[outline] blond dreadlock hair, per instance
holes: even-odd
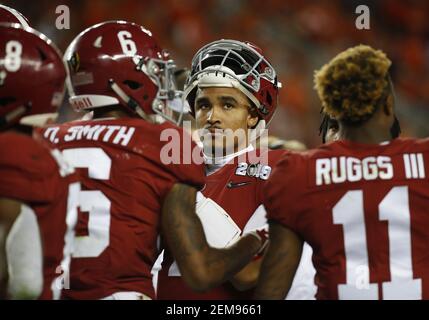
[[[377,109],[381,103],[385,103],[389,92],[389,77],[388,72],[391,62],[383,52],[372,48],[366,45],[359,45],[340,53],[315,73],[314,79],[315,87],[322,104],[322,112],[335,119],[349,123],[360,123],[370,118]]]

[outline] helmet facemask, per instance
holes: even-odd
[[[176,67],[173,60],[147,59],[142,58],[137,66],[137,70],[144,72],[148,76],[158,89],[155,97],[152,102],[152,109],[155,114],[152,118],[156,122],[162,122],[166,120],[174,123],[178,125],[182,120],[184,110],[184,106],[182,100],[183,91],[177,90],[174,77],[174,71]]]

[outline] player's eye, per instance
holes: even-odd
[[[229,103],[225,103],[224,105],[224,109],[229,110],[235,107],[234,106],[234,105]]]
[[[208,104],[204,102],[200,102],[202,103],[197,103],[197,110],[208,110],[210,108],[209,104]]]

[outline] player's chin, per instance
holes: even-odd
[[[237,148],[240,143],[240,139],[236,137],[223,134],[211,134],[205,136],[202,140],[205,151],[209,152],[216,157],[220,157],[232,154],[237,150]]]
[[[217,158],[218,157],[223,157],[225,154],[225,150],[227,150],[227,148],[221,143],[217,143],[213,140],[210,139],[210,141],[205,140],[203,145],[204,151],[207,154]]]

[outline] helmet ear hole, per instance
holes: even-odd
[[[267,91],[267,95],[266,98],[269,106],[270,105],[272,104],[272,97],[270,93],[268,92]]]
[[[42,61],[43,63],[47,58],[47,57],[43,51],[39,48],[37,50]]]
[[[122,84],[124,84],[130,88],[130,89],[135,90],[136,90],[142,87],[142,84],[139,83],[135,81],[130,80],[126,80],[122,82],[124,83]]]

